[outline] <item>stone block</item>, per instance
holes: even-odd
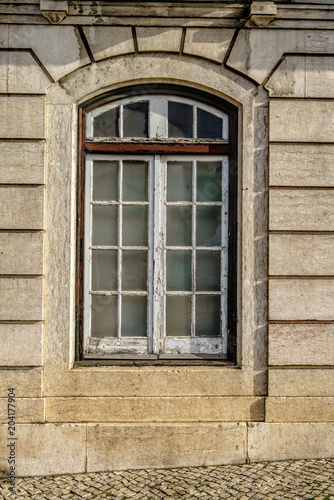
[[[334,423],[330,422],[326,423],[288,423],[263,423],[249,424],[248,435],[248,455],[251,462],[275,461],[280,460],[315,459],[320,458],[332,458],[334,454]]]
[[[331,324],[271,324],[269,327],[269,364],[272,365],[333,365],[334,353],[334,326]]]
[[[0,278],[0,288],[1,292],[0,299],[0,321],[38,321],[43,319],[43,279],[37,278]],[[1,325],[1,330],[4,326],[6,325]]]
[[[0,142],[0,155],[1,159],[0,168],[0,183],[5,184],[44,184],[44,142],[7,142]]]
[[[270,397],[266,399],[266,422],[329,422],[334,420],[334,397]]]
[[[270,369],[268,375],[268,393],[270,397],[275,396],[321,396],[323,397],[334,396],[334,368],[295,368],[283,369],[276,368],[274,369]]]
[[[32,94],[36,93],[41,94],[46,92],[46,87],[50,85],[50,81],[32,56],[30,52],[26,51],[0,51],[0,93],[17,93]]]
[[[70,474],[81,473],[85,471],[86,449],[86,425],[76,425],[30,424],[16,424],[16,431],[17,440],[16,449],[16,456],[18,460],[18,466],[16,472],[18,476],[28,476],[58,474]],[[7,446],[8,428],[6,424],[0,426],[0,469],[7,475],[9,471],[8,457],[9,453]]]
[[[20,233],[8,232],[10,233],[0,232],[0,274],[5,275],[27,275],[31,274],[35,275],[39,275],[43,274],[43,233]]]
[[[329,189],[271,189],[269,195],[269,230],[302,231],[330,231],[334,230],[334,205],[333,192]]]
[[[112,425],[104,424],[87,426],[87,468],[88,472],[137,468],[176,467],[205,466],[222,464],[245,463],[246,459],[246,424],[220,423],[209,423],[207,424],[138,424],[128,425],[124,424]]]
[[[182,28],[165,28],[137,27],[136,32],[139,52],[179,52],[181,44]]]
[[[4,187],[0,187],[0,229],[31,229],[29,230],[44,229],[44,187],[40,186],[36,187],[28,187],[18,186],[12,187],[8,186]]]
[[[94,26],[90,27],[82,27],[90,47],[95,60],[97,61],[119,55],[132,53],[135,51],[131,27],[125,27],[103,26],[99,27]]]
[[[0,95],[0,116],[7,118],[2,122],[1,138],[32,139],[43,139],[45,136],[45,98],[42,96],[24,96],[12,95],[8,96]]]
[[[223,29],[201,28],[187,28],[183,53],[197,56],[212,60],[216,62],[222,63],[226,55],[235,31],[234,29]]]
[[[3,398],[8,396],[8,389],[12,387],[15,391],[15,396],[19,398],[36,398],[42,396],[42,368],[21,368],[19,369],[0,369],[0,397]],[[0,337],[2,345],[2,331]],[[2,355],[2,362],[4,358]]]
[[[0,424],[7,423],[8,421],[8,415],[14,416],[15,422],[18,423],[41,423],[45,421],[44,412],[44,398],[15,398],[15,402],[10,403],[15,406],[8,406],[8,398],[0,398]],[[8,408],[13,411],[8,412]]]

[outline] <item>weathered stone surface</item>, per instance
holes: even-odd
[[[44,225],[44,187],[0,187],[0,229],[43,229]]]
[[[0,331],[1,346],[0,357],[0,366],[37,366],[42,365],[43,359],[43,328],[41,324],[0,324]]]
[[[334,142],[334,102],[329,100],[302,100],[282,99],[280,100],[271,100],[269,104],[269,115],[270,119],[269,134],[270,141],[297,142]]]
[[[42,368],[22,368],[20,369],[0,369],[0,397],[3,398],[8,396],[8,388],[15,388],[15,396],[19,398],[41,397],[42,393]],[[3,334],[1,331],[0,338],[2,343]],[[2,362],[4,357],[2,355]]]
[[[269,150],[269,184],[272,186],[299,186],[334,187],[334,167],[333,162],[334,150],[334,146],[330,145],[298,144],[271,144]]]
[[[320,234],[313,235],[307,234],[271,234],[269,237],[269,275],[317,275],[321,276],[328,275],[334,276],[334,264],[332,252],[334,243],[334,235]]]
[[[149,422],[188,421],[227,421],[262,420],[264,416],[264,398],[246,397],[225,397],[221,398],[199,397],[190,397],[172,398],[168,397],[140,398],[123,397],[119,398],[68,398],[51,398],[47,400],[46,409],[47,420],[54,422],[134,422],[143,421]]]
[[[32,56],[30,52],[26,51],[0,51],[0,93],[24,93],[28,94],[41,93],[45,93],[47,85],[50,85],[50,81]]]
[[[2,123],[1,138],[40,139],[45,138],[45,98],[42,96],[17,96],[13,95],[7,96],[2,95],[0,98],[0,116],[7,117]]]
[[[43,274],[43,233],[15,233],[11,232],[7,233],[2,232],[0,235],[0,274],[7,275],[19,274],[17,275],[31,274],[36,275]]]
[[[332,190],[328,189],[314,189],[310,190],[306,189],[271,189],[269,196],[269,230],[314,231],[330,231],[334,230],[334,199]]]
[[[262,461],[285,460],[287,459],[291,460],[303,458],[321,458],[332,457],[334,453],[334,423],[286,423],[263,423],[249,424],[248,435],[249,451],[249,458],[251,462]]]
[[[283,369],[270,369],[268,373],[268,396],[334,396],[334,368],[295,368]]]
[[[25,278],[0,278],[0,288],[1,292],[0,299],[0,320],[5,321],[34,321],[43,319],[43,279],[35,278],[23,279]]]
[[[187,28],[183,53],[202,57],[221,63],[223,62],[232,39],[235,29],[223,29]]]
[[[93,27],[83,27],[84,32],[94,57],[96,61],[107,58],[123,54],[133,53],[135,51],[131,27],[110,27],[112,26],[100,27],[95,26]]]
[[[332,365],[334,357],[334,326],[331,324],[271,324],[269,327],[269,365]]]
[[[266,422],[329,422],[334,420],[334,397],[270,397],[266,399]]]
[[[180,48],[182,32],[182,28],[165,28],[137,27],[136,32],[139,52],[154,52],[158,51],[167,52],[179,52]]]
[[[79,473],[85,471],[86,441],[86,425],[73,425],[33,424],[17,424],[16,429],[16,434],[18,438],[16,450],[16,456],[19,457],[19,466],[17,471],[20,476],[27,476],[72,473]],[[0,426],[0,469],[7,475],[9,471],[7,441],[8,433],[8,426],[5,424]]]
[[[45,421],[44,414],[44,398],[15,398],[15,402],[13,403],[14,407],[12,406],[7,407],[9,403],[7,398],[0,398],[0,423],[7,423],[9,414],[13,416],[16,423],[41,423]],[[11,410],[8,414],[8,408],[14,411],[13,414]]]
[[[44,142],[7,142],[0,142],[0,155],[1,159],[0,168],[0,183],[7,184],[44,184]]]
[[[87,470],[91,471],[139,468],[162,467],[199,466],[202,465],[234,463],[244,463],[246,459],[246,424],[236,424],[228,423],[222,424],[212,423],[210,424],[179,424],[171,425],[165,424],[107,425],[88,425],[87,444]]]

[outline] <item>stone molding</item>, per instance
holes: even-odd
[[[268,26],[270,22],[274,20],[277,14],[277,7],[275,3],[270,1],[256,1],[251,4],[250,10],[250,19],[254,24],[260,28],[263,28]]]
[[[52,24],[59,24],[67,17],[68,11],[68,1],[60,0],[40,0],[40,7],[42,15]]]

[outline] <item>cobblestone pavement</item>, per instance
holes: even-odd
[[[152,500],[169,498],[174,499],[255,499],[317,499],[327,500],[334,499],[334,459],[328,460],[309,460],[270,462],[253,464],[188,468],[136,470],[41,477],[16,478],[15,495],[8,490],[8,479],[0,478],[0,498],[9,499],[19,499],[32,498],[40,500],[67,499],[93,499],[98,498],[123,500],[130,499]]]

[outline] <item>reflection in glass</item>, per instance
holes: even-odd
[[[92,250],[92,290],[97,291],[113,291],[117,290],[117,250]]]
[[[124,105],[123,110],[123,137],[141,137],[148,138],[148,101],[142,101],[135,103]]]
[[[192,201],[192,166],[191,162],[168,162],[167,167],[167,201]]]
[[[147,337],[147,297],[139,296],[123,296],[122,299],[121,330],[121,336],[142,337]]]
[[[193,137],[193,106],[186,104],[177,102],[169,101],[168,104],[168,137],[173,138],[189,138]]]
[[[206,296],[196,295],[196,319],[195,334],[196,336],[215,337],[220,336],[221,332],[220,321],[221,310],[220,305],[220,297],[216,296],[204,295]]]
[[[91,298],[92,309],[91,326],[91,333],[93,337],[117,337],[117,300],[116,296],[101,296],[93,295]]]
[[[125,246],[143,246],[147,245],[147,206],[123,206],[123,229],[122,244]]]
[[[147,201],[148,183],[148,166],[147,162],[143,161],[123,161],[123,201]]]
[[[220,251],[207,251],[196,251],[196,291],[220,291]]]
[[[213,114],[206,111],[200,108],[197,108],[197,138],[222,138],[222,119]]]
[[[93,206],[93,220],[92,245],[107,246],[117,245],[117,206]]]
[[[196,211],[196,222],[197,226],[196,231],[196,244],[199,246],[219,246],[221,243],[221,207],[211,206],[197,206]]]
[[[182,207],[169,206],[167,209],[167,246],[190,246],[191,244],[192,213],[191,207]]]
[[[147,289],[147,251],[138,251],[122,251],[122,290],[127,291],[143,291]]]
[[[191,291],[191,251],[167,251],[167,257],[166,255],[167,265],[167,290],[172,291]]]
[[[221,162],[197,162],[197,201],[212,202],[217,201],[221,201],[222,196],[221,185],[222,180],[222,175]]]
[[[118,163],[109,161],[94,161],[93,168],[93,201],[118,201]]]
[[[191,336],[191,298],[187,296],[188,297],[178,296],[166,296],[166,332],[167,336]]]
[[[93,137],[119,137],[118,119],[119,121],[119,107],[115,107],[105,112],[94,118],[93,125]]]

